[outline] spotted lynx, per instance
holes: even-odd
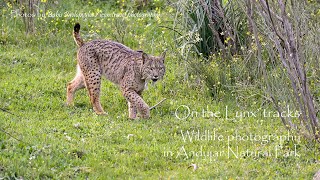
[[[95,40],[85,43],[83,41],[79,34],[80,26],[78,23],[74,26],[74,38],[76,43],[79,47],[77,55],[77,73],[75,77],[67,86],[67,104],[72,106],[75,92],[80,89],[86,87],[89,93],[91,103],[96,114],[101,115],[105,114],[105,113],[100,103],[100,91],[101,77],[103,76],[112,82],[119,85],[123,95],[126,99],[128,103],[129,114],[129,118],[134,119],[137,117],[137,113],[140,113],[142,118],[150,118],[150,113],[149,106],[144,101],[141,96],[147,81],[151,80],[155,82],[163,77],[165,73],[165,67],[164,62],[165,56],[165,52],[159,57],[148,55],[142,51],[135,51],[119,43],[106,40]]]

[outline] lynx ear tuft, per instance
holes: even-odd
[[[163,53],[162,53],[160,57],[162,60],[164,62],[167,50],[166,48]]]
[[[165,58],[167,50],[166,48],[162,54],[161,53],[161,58]]]
[[[76,23],[74,27],[74,32],[77,32],[78,33],[80,29],[80,24],[78,23]]]

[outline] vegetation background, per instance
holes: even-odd
[[[149,179],[310,179],[319,169],[319,150],[317,116],[319,97],[319,1],[287,1],[284,10],[274,2],[269,2],[268,7],[261,1],[207,1],[123,0],[119,1],[99,0],[64,1],[30,0],[5,0],[0,2],[1,13],[0,44],[0,179],[127,179],[132,178]],[[150,54],[159,55],[164,49],[168,49],[166,61],[167,72],[164,79],[144,92],[144,99],[151,106],[164,98],[168,99],[153,111],[149,120],[129,120],[125,100],[116,86],[107,81],[102,84],[102,104],[109,115],[101,117],[95,115],[91,108],[86,91],[78,91],[74,107],[65,107],[66,84],[74,77],[77,48],[72,37],[73,26],[77,21],[82,25],[81,33],[85,41],[96,39],[111,39],[137,50],[141,49]],[[281,23],[286,16],[294,31],[295,41],[299,46],[290,46],[284,27]],[[289,77],[296,72],[282,65],[295,62],[306,75]],[[288,52],[291,47],[297,47],[301,61],[294,61]],[[291,112],[299,112],[306,116],[287,118],[288,106]],[[305,87],[309,87],[310,95],[305,91]],[[286,112],[279,118],[279,112]],[[283,35],[278,37],[276,31]]]

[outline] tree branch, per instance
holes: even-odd
[[[159,102],[153,106],[149,108],[151,110],[155,108],[167,99],[165,98],[163,99]]]

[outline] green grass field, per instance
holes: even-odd
[[[227,95],[222,97],[224,101],[219,102],[212,99],[205,86],[191,79],[185,80],[185,68],[178,56],[179,50],[174,47],[172,31],[164,27],[172,24],[171,13],[172,9],[168,7],[153,10],[161,17],[147,18],[96,18],[48,17],[38,20],[39,25],[35,35],[25,35],[21,19],[12,17],[9,12],[13,9],[2,8],[0,43],[0,113],[0,179],[12,179],[16,178],[29,179],[153,179],[310,179],[319,168],[319,146],[309,142],[299,135],[287,132],[279,118],[269,117],[275,113],[271,107],[259,107],[253,102],[245,106],[239,106],[234,97]],[[168,99],[152,111],[150,119],[129,120],[126,102],[117,86],[103,80],[101,102],[108,116],[98,116],[93,112],[86,90],[77,92],[74,107],[66,107],[66,84],[75,76],[76,54],[77,48],[71,36],[74,22],[80,22],[82,27],[81,33],[85,41],[97,38],[104,38],[120,41],[133,49],[142,49],[147,53],[158,55],[165,49],[169,49],[166,61],[167,72],[164,79],[144,92],[144,99],[151,106],[163,99]],[[72,1],[60,7],[52,7],[52,12],[96,11],[122,13],[121,9],[112,7],[104,8],[104,4],[85,3],[72,7],[76,3]]]

